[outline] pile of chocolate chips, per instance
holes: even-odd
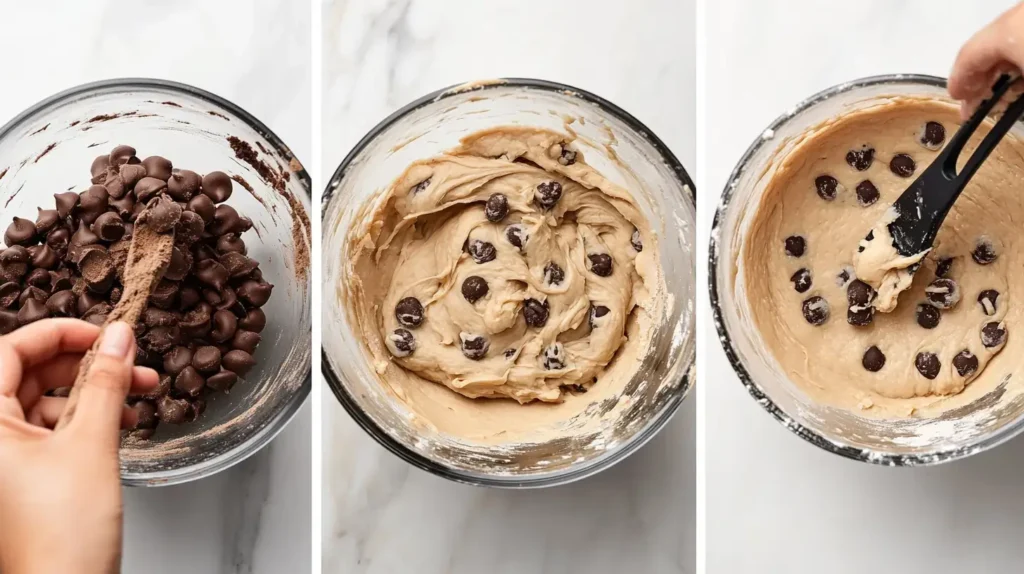
[[[55,193],[55,209],[39,208],[36,221],[15,217],[3,236],[7,247],[0,252],[0,334],[6,334],[23,325],[49,317],[75,317],[101,326],[122,295],[125,265],[136,219],[148,206],[147,223],[157,232],[175,231],[175,246],[164,276],[153,291],[135,331],[138,344],[136,364],[154,368],[160,375],[159,387],[149,395],[129,397],[129,405],[138,413],[138,424],[132,435],[148,439],[160,422],[177,424],[194,420],[205,410],[207,393],[228,391],[255,363],[253,355],[267,321],[261,308],[268,300],[274,286],[263,280],[258,263],[248,257],[242,235],[253,223],[224,202],[232,195],[232,179],[219,170],[202,176],[194,172],[174,168],[170,160],[156,156],[140,160],[132,147],[122,145],[95,159],[91,168],[92,184],[86,191]],[[65,397],[67,388],[52,393]]]

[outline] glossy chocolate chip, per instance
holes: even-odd
[[[172,162],[165,158],[158,156],[149,156],[140,163],[146,170],[146,176],[161,180],[166,181],[170,178],[173,169]]]
[[[155,429],[159,422],[156,406],[151,402],[143,400],[133,404],[131,408],[134,412],[136,420],[134,427],[136,429]]]
[[[984,325],[981,331],[981,341],[986,348],[993,348],[1000,347],[1005,344],[1007,337],[1007,331],[1004,324],[1000,322],[989,322]]]
[[[495,246],[491,243],[479,240],[470,240],[467,247],[467,251],[477,264],[487,263],[496,259],[497,254]]]
[[[144,204],[161,194],[167,191],[167,181],[147,176],[139,181],[135,186],[133,191],[138,201]]]
[[[230,279],[239,279],[250,275],[259,265],[259,263],[241,254],[233,252],[229,252],[220,256],[219,260],[228,272]]]
[[[114,242],[119,240],[124,236],[125,230],[125,224],[117,213],[111,212],[107,212],[100,215],[93,224],[93,231],[102,241],[109,242]]]
[[[209,259],[205,259],[195,264],[195,276],[203,283],[211,286],[217,290],[221,290],[227,283],[229,276],[227,269],[217,260]]]
[[[48,245],[44,243],[43,244],[35,245],[28,248],[31,265],[39,270],[52,270],[59,264],[57,252]]]
[[[202,192],[216,203],[221,203],[229,199],[232,193],[233,187],[232,180],[226,173],[219,171],[215,171],[207,174],[202,178]]]
[[[109,165],[114,166],[119,166],[127,164],[132,157],[136,155],[136,151],[133,147],[126,145],[118,145],[109,153]]]
[[[85,291],[78,295],[76,301],[76,310],[78,315],[81,316],[85,314],[95,306],[103,303],[103,299],[96,295],[87,291]]]
[[[634,250],[639,253],[643,251],[643,245],[640,233],[638,229],[634,229],[634,230],[631,236],[631,244]]]
[[[864,180],[857,185],[856,190],[857,199],[860,206],[865,207],[872,205],[880,198],[880,193],[877,187],[869,180]]]
[[[916,169],[916,164],[913,158],[907,154],[901,153],[895,155],[890,161],[890,170],[896,175],[903,178],[907,178],[912,177]]]
[[[215,235],[222,235],[226,233],[240,233],[244,230],[245,226],[241,217],[235,209],[229,205],[225,204],[221,204],[216,207],[213,223],[210,226],[210,232]]]
[[[203,233],[205,224],[199,215],[190,211],[183,211],[175,228],[177,241],[185,245],[192,245],[201,238]]]
[[[398,322],[405,327],[414,329],[419,327],[422,323],[424,319],[424,308],[418,299],[414,297],[407,297],[402,299],[396,304],[395,311],[395,315]]]
[[[250,353],[238,349],[227,352],[223,357],[222,362],[224,368],[235,373],[240,376],[244,375],[254,366],[256,362]]]
[[[949,273],[954,262],[954,258],[942,258],[937,261],[935,275],[939,278],[945,278]]]
[[[184,399],[175,399],[169,396],[164,396],[159,399],[157,403],[157,410],[158,416],[161,422],[171,424],[180,424],[184,422],[189,415],[190,403]]]
[[[234,372],[223,370],[211,376],[206,381],[208,387],[213,390],[221,392],[230,390],[237,381],[238,377]]]
[[[794,285],[794,289],[799,293],[803,293],[809,290],[812,285],[812,279],[810,271],[805,268],[801,268],[792,275],[790,279]]]
[[[815,178],[815,186],[818,196],[824,200],[829,201],[833,201],[836,197],[840,188],[840,185],[834,176],[827,175],[821,175]]]
[[[163,358],[163,367],[165,372],[173,376],[175,376],[182,372],[185,368],[191,365],[193,360],[193,351],[184,346],[176,346],[169,351]]]
[[[485,336],[465,333],[460,333],[461,347],[463,355],[472,360],[480,360],[485,357],[489,348],[489,343]]]
[[[565,275],[564,271],[558,264],[551,260],[545,267],[543,276],[545,284],[555,286],[559,285],[564,281]]]
[[[863,368],[871,372],[878,372],[884,367],[886,360],[884,353],[876,346],[870,346],[865,352],[862,358],[862,364]]]
[[[529,327],[540,328],[545,326],[549,318],[549,305],[547,301],[542,302],[536,299],[528,298],[523,301],[522,310],[525,322]]]
[[[819,296],[812,296],[802,302],[802,312],[806,321],[812,325],[819,326],[823,324],[828,320],[830,313],[829,304],[825,299]]]
[[[938,358],[934,353],[926,352],[919,352],[915,359],[915,366],[918,372],[927,379],[935,379],[938,375],[941,368],[941,364]]]
[[[213,315],[212,321],[213,327],[209,335],[210,339],[218,343],[223,343],[231,339],[234,335],[237,329],[237,317],[231,312],[227,310],[218,310]]]
[[[997,310],[997,302],[999,295],[999,291],[992,289],[987,289],[980,292],[977,299],[982,309],[983,313],[987,316],[991,316],[995,314]]]
[[[923,146],[931,150],[938,150],[944,144],[946,133],[944,126],[940,123],[933,121],[928,121],[925,125],[921,133],[919,140]]]
[[[486,296],[489,291],[489,287],[486,281],[482,277],[476,276],[468,276],[463,282],[461,288],[461,292],[463,296],[468,302],[473,303]]]
[[[611,255],[604,253],[598,253],[596,254],[588,254],[589,266],[592,273],[601,277],[608,277],[612,275],[613,271],[613,261]]]
[[[240,328],[257,333],[261,332],[266,327],[266,317],[264,312],[260,309],[256,308],[257,309],[249,309],[245,317],[239,319],[238,324]]]
[[[950,309],[956,305],[960,299],[961,295],[959,286],[957,282],[948,278],[937,278],[925,288],[925,295],[929,302],[939,309]]]
[[[562,195],[562,185],[556,181],[551,181],[547,182],[543,182],[537,185],[534,196],[534,202],[544,210],[550,210],[556,206]]]
[[[63,219],[68,218],[78,205],[80,199],[79,194],[70,191],[54,194],[56,209],[60,218]]]
[[[505,235],[507,240],[522,253],[524,253],[526,245],[529,240],[529,233],[526,227],[522,224],[513,224],[506,227]]]
[[[235,334],[231,342],[231,348],[244,351],[250,354],[254,353],[256,348],[261,340],[261,336],[255,332],[242,329],[239,329]]]
[[[173,170],[171,175],[167,182],[167,194],[176,201],[183,202],[187,202],[199,192],[202,181],[201,176],[195,172],[188,170]]]
[[[196,349],[192,356],[191,366],[200,373],[207,374],[215,374],[221,370],[222,358],[222,354],[218,347],[212,346],[201,346]]]
[[[509,214],[509,206],[508,199],[505,195],[498,193],[494,193],[487,199],[485,206],[485,217],[490,221],[496,223],[501,221]]]
[[[564,347],[561,343],[556,342],[545,348],[542,357],[542,363],[545,370],[557,370],[565,368],[566,362]]]
[[[208,304],[204,303],[200,303],[199,305],[185,313],[179,322],[179,327],[182,333],[189,337],[198,338],[204,337],[210,332],[211,324],[212,312]]]
[[[928,303],[922,303],[917,306],[915,313],[916,320],[919,325],[926,329],[934,329],[939,323],[941,318],[941,314],[938,308]]]
[[[37,268],[30,271],[25,280],[28,285],[34,286],[42,289],[45,291],[49,291],[50,285],[50,272],[44,269]]]
[[[180,311],[187,311],[191,309],[203,299],[198,288],[190,285],[186,285],[181,287],[180,288],[178,294],[178,307]]]
[[[598,325],[598,320],[608,314],[610,310],[607,306],[591,304],[588,315],[588,321],[589,325],[592,330]]]
[[[263,281],[247,280],[236,289],[238,297],[250,306],[257,307],[262,307],[269,299],[272,293],[273,285]]]
[[[29,298],[22,306],[17,315],[19,324],[24,325],[49,317],[49,311],[45,305],[45,303],[34,298]]]
[[[101,186],[92,186],[80,195],[79,204],[79,214],[83,222],[87,224],[91,224],[102,214],[106,211],[109,205],[109,194],[105,188]]]
[[[784,248],[787,255],[791,257],[801,257],[804,255],[806,248],[806,241],[802,236],[794,235],[786,238],[784,242]]]
[[[50,231],[57,226],[61,219],[58,213],[55,209],[47,209],[37,208],[37,218],[35,224],[36,232],[41,235],[45,235]]]
[[[167,280],[179,281],[185,278],[188,274],[192,267],[192,256],[187,248],[182,248],[176,245],[172,249],[172,253],[167,266],[164,276]]]
[[[870,168],[874,158],[875,149],[866,146],[860,149],[850,150],[846,155],[846,162],[853,168],[858,171],[864,171]]]
[[[980,265],[988,265],[995,261],[997,257],[994,247],[990,241],[981,238],[976,244],[975,248],[972,252],[972,259]]]
[[[187,210],[195,213],[201,217],[205,224],[210,224],[214,219],[217,207],[209,197],[204,194],[200,194],[193,197],[187,204]]]
[[[24,306],[29,300],[35,300],[44,304],[50,295],[44,290],[34,286],[28,286],[21,291],[18,302],[20,306]]]
[[[395,330],[388,336],[387,341],[389,349],[395,357],[406,357],[412,354],[416,348],[416,342],[414,337],[411,332],[405,329],[400,328]]]
[[[12,223],[8,226],[3,239],[8,246],[20,245],[25,246],[38,242],[35,223],[30,220],[18,217],[14,217]]]
[[[62,250],[68,247],[72,231],[65,227],[57,227],[49,232],[46,237],[46,244],[56,250]]]
[[[979,367],[979,361],[977,357],[968,350],[964,349],[954,356],[952,363],[958,374],[962,377],[967,377],[976,373]]]
[[[232,252],[247,255],[247,250],[244,241],[236,234],[225,234],[217,238],[216,251],[222,254]]]
[[[179,288],[178,284],[174,282],[166,280],[161,280],[150,294],[149,301],[151,304],[162,309],[169,309],[174,306]]]
[[[90,167],[90,172],[92,177],[95,178],[102,176],[107,172],[107,169],[110,165],[110,161],[109,154],[106,155],[98,156],[93,161]]]
[[[21,292],[21,288],[19,283],[12,281],[1,284],[0,287],[0,308],[9,309],[17,303]]]

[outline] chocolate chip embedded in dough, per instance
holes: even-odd
[[[801,268],[792,275],[790,279],[794,285],[794,289],[799,293],[803,293],[809,290],[812,285],[812,279],[810,271],[805,268]]]
[[[938,308],[931,304],[927,303],[922,303],[917,306],[915,313],[916,320],[919,325],[926,329],[934,329],[939,323],[941,318],[941,314]]]
[[[49,317],[49,311],[43,302],[33,298],[26,301],[18,312],[18,321],[20,325],[25,325]]]
[[[506,239],[522,253],[524,253],[526,245],[529,240],[529,233],[526,227],[522,224],[512,224],[507,227],[505,233]]]
[[[489,287],[486,281],[482,277],[476,276],[469,276],[464,281],[461,287],[461,292],[465,299],[471,303],[474,303],[485,296],[489,291]]]
[[[596,305],[592,304],[589,311],[588,321],[591,329],[593,330],[597,324],[597,320],[607,315],[610,311],[609,307],[602,305]]]
[[[489,343],[484,336],[466,333],[460,333],[462,354],[472,360],[480,360],[485,357],[489,348]]]
[[[551,260],[545,267],[543,276],[545,284],[555,286],[559,285],[564,281],[565,275],[564,270],[558,264]]]
[[[815,178],[815,186],[817,193],[823,200],[832,201],[837,197],[838,192],[842,190],[841,184],[832,175],[821,175]]]
[[[858,307],[852,306],[847,309],[847,321],[850,325],[859,326],[865,326],[869,325],[873,322],[874,308],[869,306],[865,307]]]
[[[558,181],[543,182],[537,185],[534,196],[534,202],[544,210],[549,210],[553,209],[560,199],[563,191],[562,186]]]
[[[205,224],[210,224],[214,219],[217,207],[210,198],[204,194],[200,194],[193,197],[187,204],[187,209],[195,213],[201,217]]]
[[[784,247],[785,251],[788,256],[798,258],[804,255],[806,248],[806,241],[802,236],[794,235],[786,238],[784,242]]]
[[[573,165],[577,160],[577,156],[578,152],[567,147],[569,145],[564,143],[559,146],[560,150],[558,157],[559,164],[566,166]]]
[[[509,206],[508,199],[504,194],[498,193],[494,193],[487,199],[484,210],[486,219],[494,223],[502,221],[509,214]]]
[[[981,331],[981,341],[986,348],[993,348],[1000,347],[1005,344],[1007,336],[1007,331],[1003,322],[989,322],[984,325]]]
[[[249,309],[245,317],[239,319],[238,324],[240,328],[257,333],[261,332],[266,327],[266,318],[265,313],[260,309],[257,308],[253,309]]]
[[[545,326],[549,317],[549,305],[547,301],[542,302],[536,299],[528,298],[523,301],[523,305],[522,309],[525,322],[529,327],[540,328]]]
[[[401,358],[411,355],[415,350],[417,345],[414,337],[412,333],[405,329],[400,328],[394,330],[392,334],[388,336],[386,341],[389,349],[394,356]]]
[[[933,121],[928,121],[922,130],[919,141],[925,148],[935,151],[941,148],[945,141],[946,133],[944,126],[940,123]]]
[[[198,173],[188,170],[173,170],[171,175],[167,182],[167,194],[176,201],[183,202],[187,202],[199,192],[203,179]],[[229,184],[230,186],[230,179],[228,179]]]
[[[961,295],[959,286],[957,282],[948,278],[938,278],[928,285],[925,289],[926,298],[936,307],[943,310],[950,309],[956,305],[960,299]]]
[[[118,145],[109,153],[109,165],[114,166],[119,166],[127,164],[132,157],[136,155],[136,151],[133,147],[126,145]]]
[[[907,178],[912,177],[916,169],[916,164],[913,158],[909,154],[901,153],[893,156],[893,157],[890,161],[890,170],[896,175],[903,178]]]
[[[4,241],[9,246],[20,245],[25,246],[33,244],[37,242],[37,232],[35,222],[24,218],[14,217],[12,222],[8,227],[4,235]]]
[[[979,239],[976,244],[975,248],[972,252],[972,257],[977,264],[981,265],[987,265],[995,261],[997,257],[994,247],[991,242],[985,239]]]
[[[802,312],[806,321],[812,325],[819,326],[823,324],[828,320],[830,313],[830,309],[827,300],[819,296],[812,296],[802,302]]]
[[[100,215],[93,224],[93,231],[102,241],[111,242],[118,241],[124,236],[125,230],[125,224],[116,212],[107,212]]]
[[[395,315],[398,322],[405,327],[414,329],[419,327],[422,323],[424,319],[424,308],[419,300],[414,297],[407,297],[402,299],[396,304],[395,311]]]
[[[604,253],[597,253],[595,254],[588,254],[589,266],[592,273],[601,277],[608,277],[612,275],[613,271],[613,261],[611,255]]]
[[[424,180],[411,187],[410,192],[412,194],[417,194],[423,191],[429,187],[433,178],[428,178]]]
[[[164,396],[157,401],[157,413],[161,422],[171,424],[180,424],[185,422],[189,413],[190,405],[188,401],[184,399],[175,399],[168,396]]]
[[[506,359],[511,359],[516,353],[517,349],[515,348],[509,348],[505,350],[503,354]]]
[[[942,258],[937,261],[935,273],[936,277],[941,278],[945,278],[949,273],[951,269],[955,259],[951,258]]]
[[[878,347],[873,345],[866,350],[862,358],[862,364],[863,368],[871,372],[877,372],[883,368],[886,362],[886,358],[883,352]]]
[[[165,372],[173,376],[177,375],[184,369],[192,364],[193,358],[193,351],[187,347],[181,346],[176,346],[163,357],[163,367]]]
[[[479,240],[470,240],[468,246],[467,251],[477,264],[483,264],[494,260],[497,255],[495,246],[491,243]]]
[[[868,306],[873,302],[877,294],[871,286],[859,279],[855,279],[848,284],[847,289],[847,297],[848,305],[853,306]]]
[[[162,180],[166,182],[171,176],[173,168],[172,162],[160,156],[151,156],[142,160],[141,164],[146,170],[146,176]]]
[[[557,370],[565,368],[565,355],[564,346],[560,343],[556,342],[545,348],[542,358],[543,367],[547,370]]]
[[[202,193],[210,197],[216,203],[221,203],[229,199],[233,190],[233,186],[231,178],[225,173],[220,171],[214,171],[205,175],[202,179]]]
[[[962,377],[967,377],[977,372],[979,365],[979,361],[977,357],[967,349],[964,349],[955,356],[954,357],[952,363],[958,374]]]
[[[938,358],[934,353],[926,352],[919,352],[915,359],[915,366],[918,372],[927,379],[935,379],[938,375],[941,368],[941,364]]]
[[[870,168],[874,158],[875,149],[865,146],[860,149],[850,150],[846,155],[846,161],[850,166],[858,171],[864,171]]]
[[[869,180],[865,180],[856,185],[856,194],[859,205],[865,207],[872,205],[880,198],[880,193],[877,187]]]
[[[980,292],[977,299],[982,309],[983,313],[987,316],[991,316],[995,314],[997,310],[997,302],[999,295],[999,291],[992,289],[987,289]]]
[[[643,251],[643,245],[641,236],[639,230],[635,228],[631,236],[631,244],[635,251],[639,253]]]

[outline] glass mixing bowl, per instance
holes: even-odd
[[[264,277],[276,287],[264,310],[268,317],[253,369],[226,394],[211,393],[206,411],[196,422],[180,425],[161,424],[151,441],[124,446],[121,451],[122,480],[125,484],[152,486],[185,482],[214,474],[252,455],[280,432],[305,400],[311,387],[311,315],[309,264],[310,231],[308,213],[311,186],[309,176],[281,140],[262,123],[237,106],[217,96],[186,85],[147,79],[119,79],[79,86],[40,102],[0,129],[0,197],[4,222],[16,215],[35,221],[37,206],[52,208],[54,192],[81,191],[89,187],[92,160],[120,143],[134,146],[140,156],[159,155],[169,158],[175,165],[202,173],[217,170],[242,177],[254,189],[250,194],[237,183],[228,203],[253,220],[254,228],[243,235],[251,257],[258,261]],[[254,166],[238,158],[227,140],[231,135],[251,144],[258,154],[261,175]]]
[[[323,196],[323,375],[346,411],[376,440],[409,463],[452,480],[489,486],[534,487],[566,483],[608,468],[642,445],[661,429],[676,410],[694,381],[694,239],[695,205],[694,185],[677,159],[651,131],[619,107],[583,90],[539,80],[512,79],[456,86],[427,95],[393,114],[364,137],[338,167]],[[579,136],[575,143],[593,167],[631,191],[660,239],[660,258],[668,291],[674,299],[638,370],[621,395],[594,406],[597,414],[608,412],[617,404],[624,409],[598,430],[543,442],[508,442],[497,445],[476,444],[413,424],[408,411],[388,392],[371,367],[359,335],[354,332],[336,287],[344,280],[345,238],[360,207],[378,190],[384,189],[414,160],[431,157],[455,146],[460,138],[481,129],[504,125],[527,125],[563,131],[571,118],[571,127]]]
[[[801,134],[826,120],[876,104],[892,96],[921,96],[949,100],[944,78],[915,75],[893,75],[866,78],[830,88],[795,106],[773,122],[748,149],[729,178],[712,226],[709,261],[710,294],[715,323],[725,352],[740,379],[759,404],[798,436],[828,451],[857,460],[886,465],[926,465],[965,457],[1004,442],[1024,430],[1024,395],[1007,390],[1008,379],[986,395],[964,407],[948,411],[938,418],[870,420],[845,409],[835,408],[813,402],[790,381],[763,342],[753,320],[744,285],[744,271],[739,258],[746,231],[757,210],[766,186]],[[1024,130],[1019,123],[1013,132],[1024,138]]]

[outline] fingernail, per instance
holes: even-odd
[[[134,337],[133,331],[126,323],[118,321],[110,324],[104,330],[98,353],[119,358],[126,358],[132,341]]]

